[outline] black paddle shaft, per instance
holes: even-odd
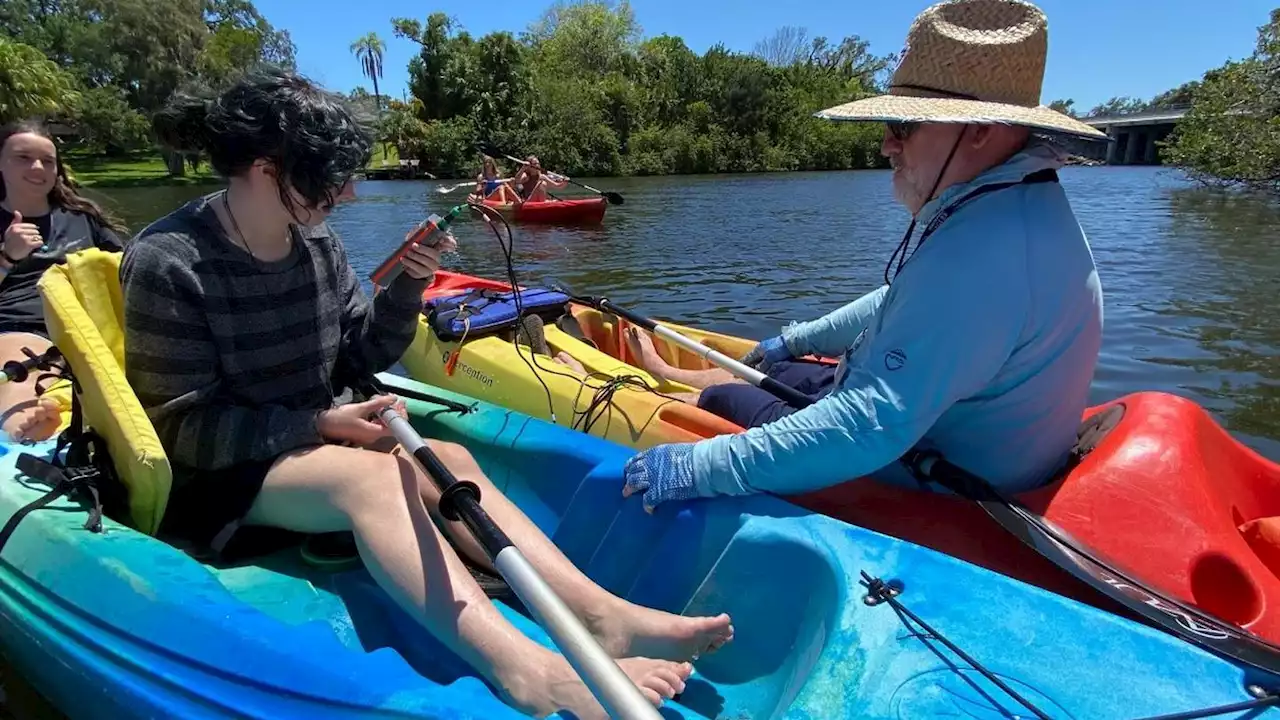
[[[761,389],[770,393],[797,409],[802,409],[813,404],[814,400],[810,397],[792,387],[764,374],[760,373],[756,380],[749,380]],[[654,320],[617,306],[604,297],[597,299],[590,299],[589,303],[601,310],[615,314],[652,333],[656,333],[659,326]]]
[[[948,461],[937,452],[912,449],[900,459],[917,478],[926,482],[933,481],[963,497],[975,501],[1000,525],[1045,558],[1083,582],[1166,632],[1233,660],[1243,662],[1273,674],[1280,673],[1280,647],[1242,628],[1223,621],[1157,590],[1099,559],[1084,545],[1059,528],[1004,496],[986,480]]]

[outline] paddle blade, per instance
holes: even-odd
[[[624,198],[619,194],[615,192],[606,192],[602,194],[610,205],[620,205],[624,204]]]

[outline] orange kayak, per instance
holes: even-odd
[[[501,213],[510,220],[516,222],[534,224],[586,225],[602,223],[608,202],[602,197],[590,198],[514,203],[485,199],[482,204]],[[473,196],[468,199],[474,202],[476,198]]]
[[[1107,421],[1092,431],[1091,448],[1066,475],[1047,487],[1018,496],[1025,507],[1070,534],[1102,560],[1166,594],[1271,641],[1280,644],[1280,468],[1233,438],[1198,404],[1176,395],[1139,391],[1087,411],[1084,420]],[[896,488],[866,479],[787,499],[808,509],[919,544],[1065,595],[1116,611],[1113,602],[1047,561],[996,524],[974,503],[955,496]],[[592,349],[629,362],[622,334],[627,321],[572,302],[566,313]],[[743,429],[693,406],[680,404],[679,421],[661,435],[633,435],[632,447],[646,447],[658,442],[685,441]],[[427,299],[479,289],[507,290],[506,283],[441,271],[425,295]],[[712,334],[663,322],[677,332],[686,331],[731,356],[739,356],[755,342]],[[658,350],[673,366],[707,368],[704,359],[655,337]],[[536,399],[518,409],[546,416],[548,406],[539,387]],[[512,354],[511,372],[533,373]],[[484,398],[486,387],[472,383],[464,392]],[[434,376],[429,381],[448,387],[450,379]],[[628,437],[612,433],[606,437],[628,443]]]

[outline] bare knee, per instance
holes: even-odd
[[[418,503],[417,476],[411,459],[395,455],[375,452],[364,452],[358,461],[354,462],[350,474],[334,498],[335,505],[354,522],[360,516],[387,517],[398,508],[403,508],[408,499]]]

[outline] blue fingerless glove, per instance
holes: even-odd
[[[624,497],[643,492],[644,510],[651,513],[658,504],[672,500],[686,500],[700,497],[695,486],[692,456],[693,444],[684,443],[659,445],[643,451],[629,459],[624,468]]]
[[[793,357],[782,336],[776,336],[760,342],[740,360],[744,364],[754,367],[762,372],[766,372],[773,363],[789,359]]]

